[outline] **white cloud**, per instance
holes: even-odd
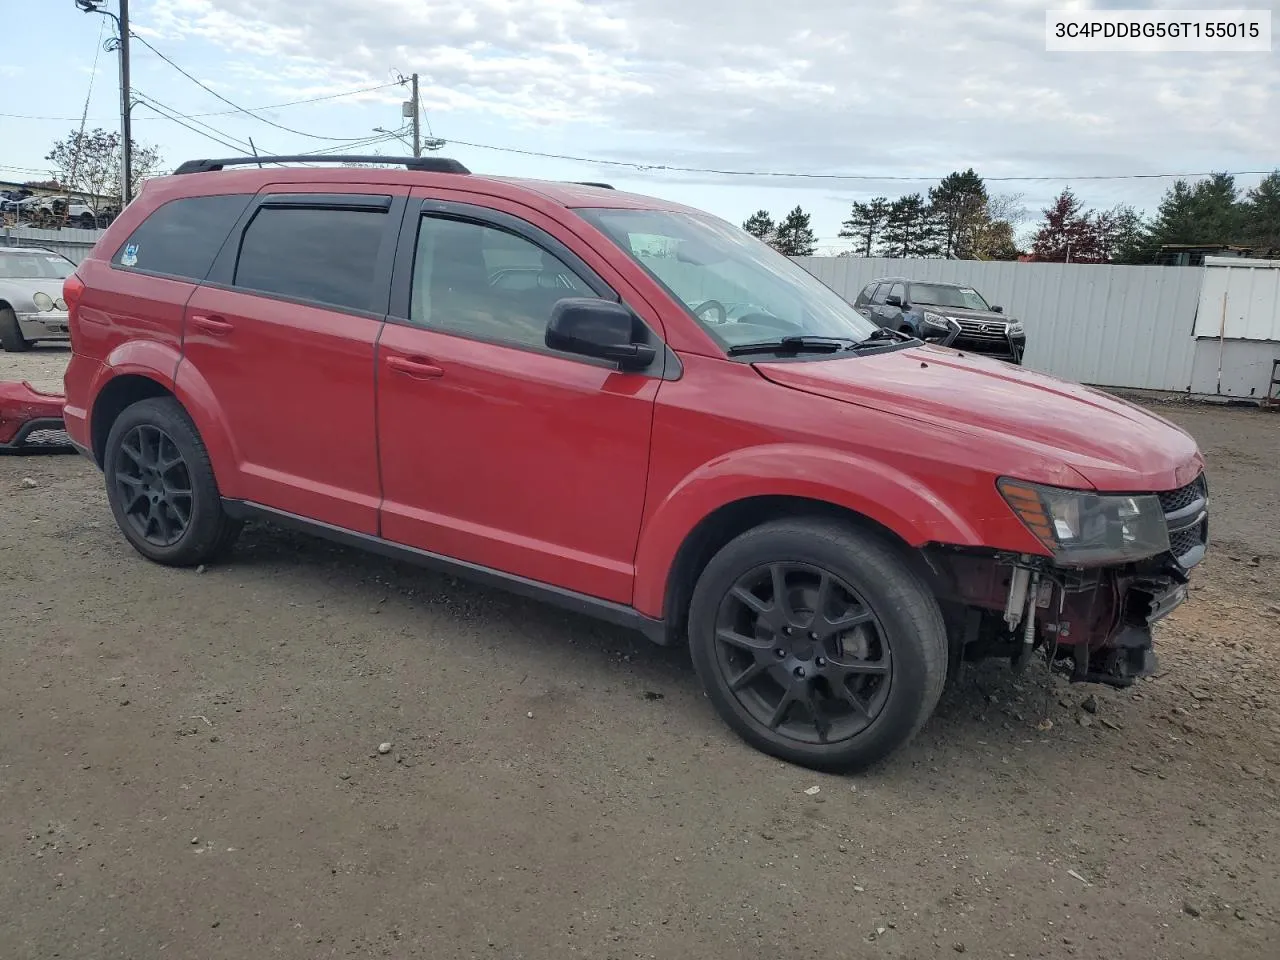
[[[972,165],[984,175],[1073,175],[1269,167],[1280,152],[1274,116],[1280,80],[1275,54],[1046,54],[1043,6],[1018,0],[861,0],[806,0],[802,3],[749,0],[181,0],[149,0],[138,18],[167,39],[196,38],[221,46],[232,61],[219,81],[280,93],[324,91],[386,80],[392,71],[419,71],[436,132],[446,137],[463,116],[500,118],[509,125],[509,145],[525,145],[534,126],[588,125],[598,131],[586,153],[658,164],[931,176]],[[830,181],[808,184],[829,192]]]

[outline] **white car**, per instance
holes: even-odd
[[[24,352],[36,341],[69,341],[67,308],[62,298],[63,281],[75,270],[75,264],[67,258],[50,250],[34,247],[0,247],[0,347],[9,352]]]

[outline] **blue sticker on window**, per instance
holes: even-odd
[[[132,243],[125,246],[121,259],[121,264],[125,266],[131,267],[137,264],[139,248],[139,244]]]

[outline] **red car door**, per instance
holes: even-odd
[[[554,236],[557,226],[548,216],[490,197],[491,207],[449,200],[447,191],[434,191],[418,211],[411,203],[398,252],[391,310],[378,347],[378,434],[383,487],[382,535],[390,541],[607,600],[630,604],[635,552],[643,509],[653,407],[662,372],[622,373],[612,364],[552,352],[542,342],[553,304],[562,297],[602,295],[619,300],[611,285]]]
[[[223,494],[355,531],[376,534],[380,496],[374,410],[374,350],[385,315],[394,247],[405,198],[366,192],[377,187],[325,183],[322,194],[291,184],[288,193],[261,192],[225,245],[207,282],[196,290],[187,305],[179,383],[212,397],[236,458],[230,474],[219,477]]]

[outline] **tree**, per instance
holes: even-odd
[[[867,203],[853,202],[849,219],[843,222],[839,237],[855,239],[863,257],[869,257],[887,222],[891,206],[890,201],[885,197],[876,197]]]
[[[962,172],[954,172],[942,179],[937,186],[929,189],[929,204],[937,224],[939,251],[941,256],[965,258],[972,256],[975,237],[988,221],[988,195],[983,179],[970,168]]]
[[[1097,220],[1090,212],[1084,210],[1081,201],[1067,187],[1043,213],[1043,219],[1033,241],[1033,255],[1038,262],[1074,262],[1095,263],[1102,262]]]
[[[1227,174],[1215,174],[1192,185],[1179,178],[1166,192],[1147,232],[1146,245],[1153,255],[1162,245],[1178,244],[1189,245],[1224,245],[1240,241],[1245,211],[1245,206],[1239,203],[1233,177]]]
[[[928,204],[919,192],[901,197],[891,203],[883,233],[881,252],[883,256],[906,258],[914,258],[936,256],[939,249],[936,226]]]
[[[1280,249],[1280,170],[1267,175],[1256,187],[1249,190],[1242,206],[1241,216],[1242,222],[1241,239],[1251,246],[1267,249]]]
[[[756,212],[743,223],[743,229],[750,234],[765,242],[771,242],[777,227],[768,211],[761,209]]]
[[[1150,263],[1152,258],[1148,245],[1146,226],[1142,214],[1129,205],[1122,204],[1095,216],[1095,223],[1103,262],[1135,264]]]
[[[778,225],[774,235],[773,244],[777,250],[787,256],[811,256],[816,248],[816,236],[810,225],[810,216],[798,204]]]
[[[54,166],[50,173],[60,182],[61,188],[84,193],[97,197],[119,198],[122,193],[122,171],[121,138],[118,133],[97,128],[87,132],[73,130],[62,140],[56,142],[45,158]],[[140,144],[135,141],[132,145],[131,194],[135,194],[142,181],[154,175],[159,171],[162,161],[158,148]]]
[[[971,253],[974,258],[981,260],[1016,260],[1020,254],[1016,243],[1013,224],[1009,220],[993,219],[985,222],[978,227],[974,235]]]

